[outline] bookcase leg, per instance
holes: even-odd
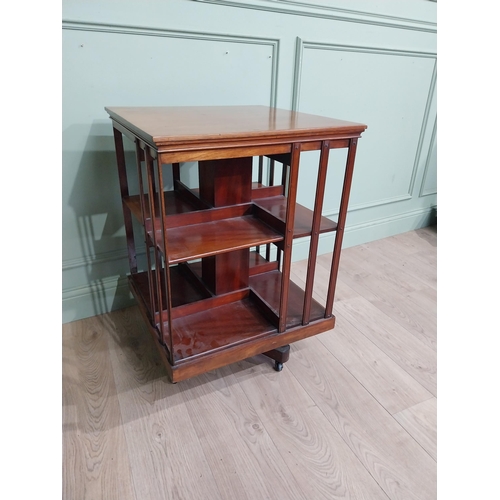
[[[262,353],[275,361],[274,369],[277,371],[281,371],[283,368],[283,363],[289,360],[290,352],[290,345],[286,345],[266,352]]]

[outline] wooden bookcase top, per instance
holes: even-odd
[[[191,106],[189,107],[109,107],[105,108],[112,119],[126,128],[149,144],[161,149],[182,145],[186,146],[198,143],[213,144],[254,140],[278,140],[282,142],[298,140],[302,138],[313,139],[324,139],[342,137],[357,137],[368,127],[362,124],[294,111],[261,106]]]

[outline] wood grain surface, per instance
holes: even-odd
[[[437,398],[431,398],[406,409],[394,415],[396,419],[416,440],[431,456],[437,462]]]
[[[112,119],[137,134],[147,142],[159,145],[187,144],[214,139],[218,141],[253,138],[278,138],[284,142],[300,136],[306,130],[317,136],[338,137],[347,134],[360,134],[366,129],[366,125],[294,111],[263,106],[205,106],[177,107],[110,107],[105,108]]]
[[[63,430],[63,500],[149,499],[295,499],[434,500],[436,496],[436,252],[437,229],[430,227],[343,250],[334,309],[337,320],[335,329],[292,344],[290,358],[282,372],[273,371],[273,362],[262,354],[175,384],[169,383],[165,367],[136,307],[63,325]],[[329,269],[332,254],[320,256],[316,270],[315,299],[324,304],[328,286],[322,266]],[[291,275],[296,284],[302,287],[307,273],[303,263],[293,263]]]

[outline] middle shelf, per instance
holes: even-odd
[[[190,260],[271,243],[279,243],[284,239],[287,198],[282,195],[267,197],[258,197],[249,203],[223,207],[208,207],[202,208],[197,203],[197,191],[185,188],[181,191],[167,191],[162,194],[166,213],[164,222],[167,239],[168,263],[173,264]],[[163,246],[163,237],[160,217],[156,216],[154,226],[150,218],[149,201],[147,194],[144,198],[144,210],[141,210],[140,196],[129,196],[123,201],[130,211],[145,226],[150,246],[155,244],[161,252]],[[296,203],[293,233],[293,239],[310,236],[312,231],[313,211]],[[337,230],[337,223],[322,215],[319,232],[324,233]],[[159,212],[158,202],[154,212]],[[153,226],[156,230],[153,236]]]
[[[219,254],[225,252],[245,249],[264,244],[277,242],[283,240],[283,235],[270,227],[254,216],[244,216],[167,229],[168,251],[168,262],[172,264]],[[161,230],[156,230],[156,244],[161,249],[163,244]]]

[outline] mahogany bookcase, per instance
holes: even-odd
[[[258,354],[266,354],[279,372],[288,358],[291,343],[334,328],[335,318],[332,312],[343,236],[358,139],[367,125],[263,106],[210,106],[206,107],[105,107],[112,120],[130,268],[129,285],[164,361],[170,380],[176,382]],[[332,148],[348,148],[338,218],[336,222],[322,216],[329,153]],[[326,302],[323,306],[313,298],[314,276],[320,233],[336,232]],[[301,152],[319,150],[319,166],[310,172],[317,180],[313,210],[296,203]],[[309,256],[304,290],[290,279],[293,239],[309,237]],[[191,188],[181,181],[181,169],[184,162],[198,162],[198,187]],[[124,136],[135,144],[135,160],[132,166],[124,147]],[[274,179],[275,164],[281,165],[281,177]],[[139,266],[138,244],[145,245]],[[263,180],[264,160],[268,174]]]

